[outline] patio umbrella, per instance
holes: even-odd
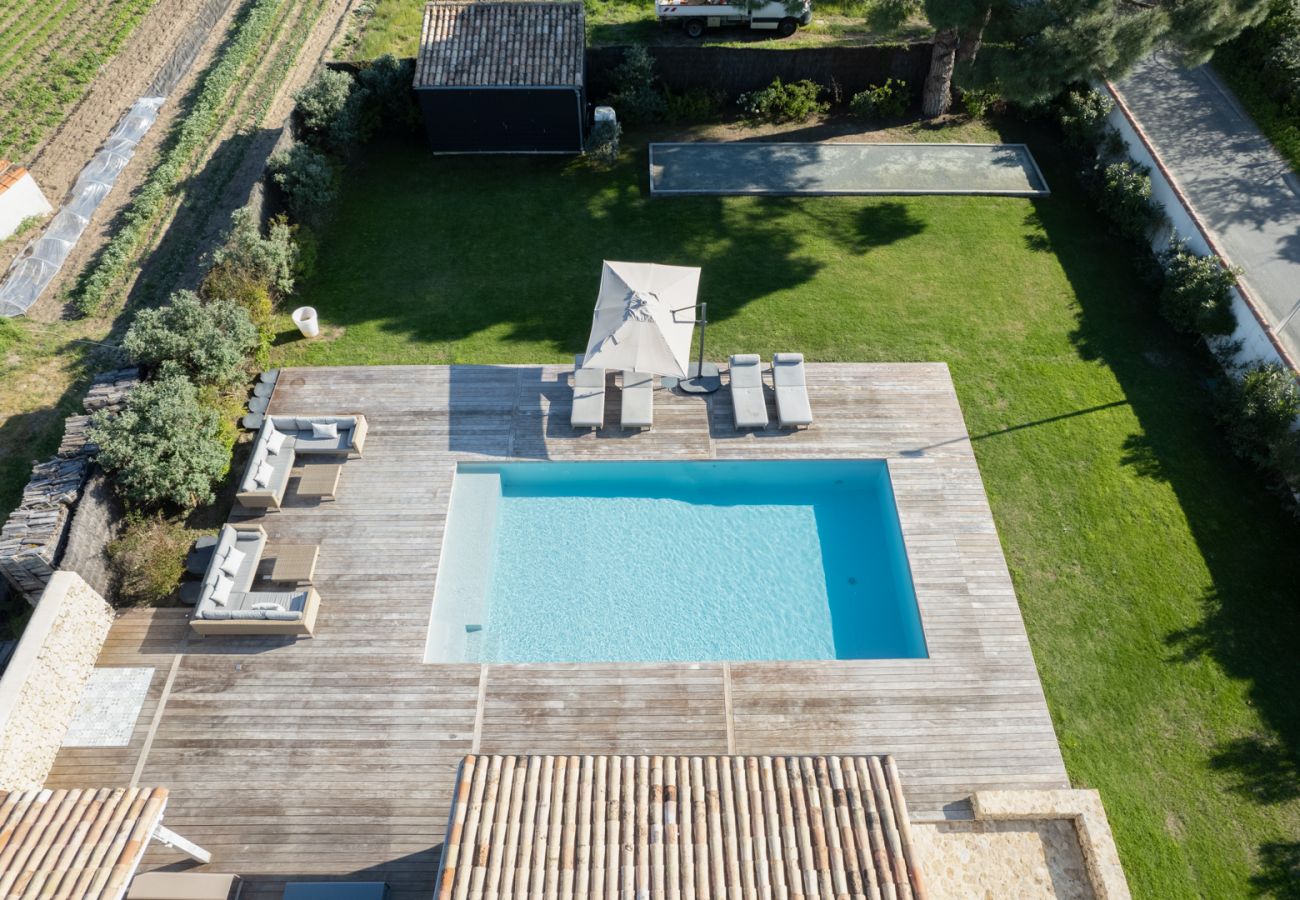
[[[584,367],[627,370],[683,378],[687,375],[700,273],[700,268],[641,263],[604,261],[598,298],[593,315],[593,324],[584,360]]]

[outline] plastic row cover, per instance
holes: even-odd
[[[101,149],[79,175],[68,202],[60,209],[40,236],[29,243],[14,261],[0,290],[0,316],[12,317],[27,312],[60,269],[87,225],[94,211],[108,194],[117,178],[130,160],[138,143],[156,119],[164,97],[146,97],[137,101],[119,123]]]

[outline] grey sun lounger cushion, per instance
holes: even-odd
[[[803,355],[798,353],[778,353],[773,356],[772,370],[778,421],[781,427],[805,427],[812,424],[813,418],[807,390]]]
[[[764,396],[760,357],[754,354],[731,355],[730,362],[730,390],[732,401],[735,427],[739,429],[746,428],[765,428],[769,422],[766,401]]]
[[[606,377],[604,369],[582,368],[582,356],[576,356],[573,380],[573,400],[571,414],[571,425],[575,428],[599,428],[604,426],[605,394]]]
[[[653,397],[654,383],[652,374],[624,370],[623,377],[621,416],[621,424],[624,429],[649,428],[653,425]]]

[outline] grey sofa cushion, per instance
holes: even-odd
[[[339,430],[337,437],[331,438],[314,438],[310,430],[299,432],[295,442],[295,451],[299,453],[326,453],[335,452],[342,453],[351,450],[353,432],[351,428]]]
[[[215,575],[219,570],[221,562],[230,548],[235,547],[246,555],[234,577],[234,586],[226,605],[226,610],[238,608],[254,580],[257,566],[260,560],[266,539],[260,532],[236,529],[226,524],[221,531],[203,581],[203,586],[196,608],[196,617],[207,618],[207,613],[218,608],[211,597],[216,583]]]

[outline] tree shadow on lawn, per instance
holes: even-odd
[[[1034,150],[1056,191],[1052,197],[1034,202],[1035,213],[1082,306],[1073,339],[1081,358],[1103,362],[1116,376],[1142,428],[1124,442],[1124,461],[1142,476],[1167,482],[1173,489],[1214,583],[1202,600],[1201,622],[1166,635],[1167,664],[1178,665],[1209,657],[1230,677],[1248,683],[1250,703],[1277,739],[1253,737],[1221,744],[1208,762],[1211,769],[1230,775],[1243,795],[1265,805],[1300,796],[1300,707],[1294,696],[1300,680],[1300,611],[1294,588],[1300,581],[1300,524],[1286,511],[1282,499],[1269,491],[1261,474],[1232,455],[1211,412],[1209,386],[1216,375],[1207,352],[1193,349],[1158,316],[1154,298],[1129,247],[1108,237],[1108,224],[1086,211],[1088,202],[1057,151],[1040,140]],[[1078,226],[1081,215],[1096,221],[1092,231]]]
[[[377,144],[345,176],[343,192],[330,223],[323,230],[317,273],[301,289],[328,326],[378,322],[383,330],[421,342],[454,342],[491,329],[500,341],[549,344],[557,354],[585,347],[603,259],[628,260],[703,267],[699,299],[708,302],[711,322],[725,321],[756,299],[807,283],[825,264],[805,248],[798,226],[858,254],[918,234],[923,226],[902,203],[866,205],[854,218],[822,215],[798,199],[694,197],[650,199],[644,185],[647,155],[643,147],[609,174],[570,161],[545,158],[432,157],[419,143],[390,141]]]

